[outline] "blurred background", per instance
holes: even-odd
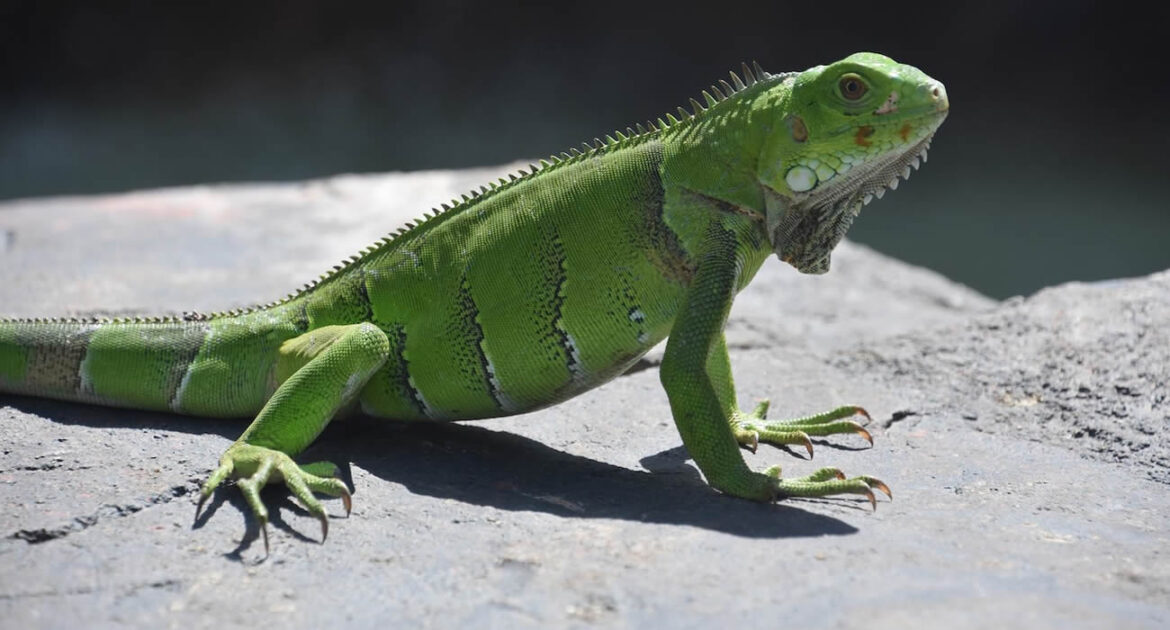
[[[953,109],[930,151],[930,163],[906,185],[866,210],[850,232],[851,238],[909,262],[928,266],[996,298],[1028,293],[1054,283],[1141,275],[1170,267],[1167,177],[1170,101],[1165,49],[1170,13],[1165,4],[1129,8],[1122,2],[997,3],[788,2],[649,5],[601,0],[587,3],[355,2],[44,2],[0,1],[0,199],[104,192],[211,182],[296,180],[342,173],[483,166],[544,156],[671,110],[742,62],[756,60],[769,71],[799,70],[867,49],[917,66],[946,84]]]

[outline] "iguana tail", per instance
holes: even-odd
[[[176,412],[218,417],[245,417],[256,413],[275,386],[273,371],[280,344],[297,335],[294,324],[263,309],[232,317],[92,320],[57,319],[47,320],[0,320],[0,392],[140,409]]]

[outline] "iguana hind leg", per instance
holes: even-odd
[[[389,343],[385,334],[373,324],[322,327],[285,342],[280,349],[275,376],[280,384],[249,427],[225,452],[218,467],[203,486],[196,515],[205,501],[228,476],[240,479],[238,484],[260,525],[268,553],[267,525],[268,513],[259,496],[259,491],[265,484],[283,481],[289,489],[322,524],[322,542],[328,534],[328,521],[324,509],[313,492],[342,497],[348,514],[351,506],[348,490],[340,480],[332,478],[337,468],[327,461],[299,466],[291,458],[310,444],[340,410],[354,401],[364,385],[388,357]]]

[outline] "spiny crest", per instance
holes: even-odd
[[[283,305],[306,295],[368,257],[383,250],[403,236],[415,230],[422,230],[471,204],[513,185],[565,164],[574,163],[598,152],[642,141],[649,136],[698,118],[713,107],[760,82],[780,81],[794,76],[798,73],[770,74],[754,61],[750,67],[745,63],[741,64],[742,78],[733,71],[728,73],[732,82],[722,79],[701,92],[703,103],[694,98],[689,99],[690,110],[680,106],[677,110],[679,118],[668,112],[662,117],[629,127],[624,132],[618,131],[582,144],[582,148],[571,147],[567,152],[547,158],[511,173],[495,182],[471,191],[426,213],[418,221],[408,221],[401,227],[360,252],[333,266],[331,270],[281,299],[266,304],[206,314],[187,311],[180,316],[152,317],[22,319],[0,319],[4,323],[169,323],[200,322],[223,317],[233,317]]]
[[[787,73],[774,75],[764,71],[757,62],[753,61],[750,67],[745,63],[740,64],[742,77],[734,71],[729,72],[730,82],[722,79],[701,92],[702,102],[693,97],[689,99],[690,111],[683,106],[677,109],[680,118],[676,118],[673,114],[667,113],[664,118],[659,118],[656,125],[653,121],[648,123],[651,130],[656,131],[699,116],[712,107],[761,82],[787,79],[797,73]],[[640,126],[639,133],[646,133]]]
[[[473,190],[425,215],[418,222],[409,222],[371,247],[300,290],[277,302],[281,304],[297,298],[344,271],[350,266],[391,244],[398,238],[416,229],[424,229],[433,221],[449,213],[458,211],[468,205],[507,187],[562,165],[576,162],[597,152],[640,141],[646,137],[700,116],[712,107],[761,82],[787,79],[797,73],[771,74],[766,71],[754,60],[750,66],[746,63],[741,64],[742,78],[733,71],[729,72],[731,82],[722,80],[701,93],[706,105],[693,98],[688,99],[692,110],[678,107],[679,119],[669,112],[656,121],[636,124],[623,132],[619,129],[601,138],[595,137],[591,142],[583,142],[581,150],[573,146],[566,152],[548,157],[508,175],[508,179],[501,178],[497,181]]]
[[[196,321],[204,321],[211,318],[207,315],[193,312],[186,312],[180,315],[144,316],[118,316],[114,317],[94,316],[37,317],[0,318],[0,324],[75,325],[139,324],[172,324]]]

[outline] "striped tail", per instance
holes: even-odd
[[[273,389],[273,367],[281,342],[297,334],[254,312],[247,317],[187,320],[176,318],[111,320],[0,320],[0,392],[11,393],[112,406],[220,417],[244,417],[256,413]]]
[[[66,400],[154,410],[173,410],[172,403],[190,364],[197,354],[208,329],[207,322],[160,321],[0,320],[0,391]]]

